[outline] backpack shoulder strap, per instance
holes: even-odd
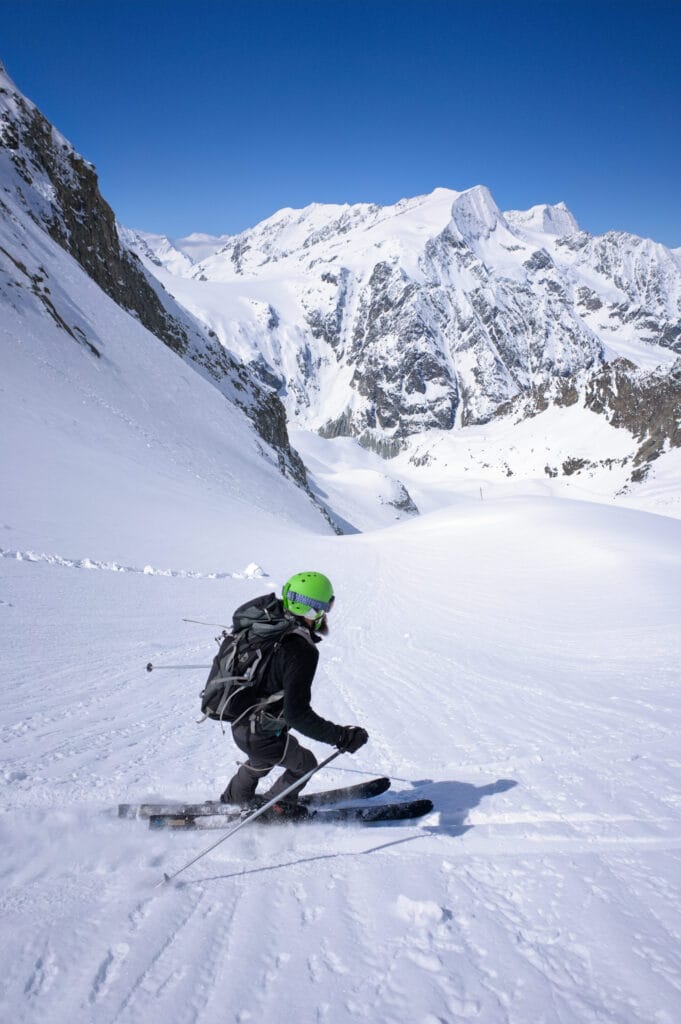
[[[292,617],[288,628],[271,644],[265,643],[258,652],[259,656],[250,673],[249,680],[256,680],[255,686],[258,690],[265,672],[270,662],[286,638],[295,635],[299,635],[314,645],[313,640],[308,629],[301,625]],[[276,703],[284,697],[284,690],[282,689],[268,695],[257,697],[256,701],[233,721],[232,726],[236,724],[246,717],[251,717],[268,705]]]

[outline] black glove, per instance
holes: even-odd
[[[337,748],[342,752],[354,753],[362,747],[368,740],[368,734],[366,730],[358,726],[345,726],[339,728],[338,737],[336,743]]]

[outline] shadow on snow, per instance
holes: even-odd
[[[432,782],[428,780],[421,780],[412,784],[418,791],[418,796],[431,799],[435,809],[439,814],[439,822],[435,825],[426,825],[422,831],[434,834],[443,834],[451,836],[460,836],[475,826],[465,824],[468,812],[479,805],[483,798],[508,791],[518,785],[514,779],[500,779],[495,782],[481,786],[455,781]]]
[[[431,799],[434,805],[434,812],[439,814],[439,824],[421,826],[417,834],[382,843],[364,850],[340,851],[239,870],[233,872],[183,881],[175,883],[177,888],[201,882],[211,882],[252,875],[299,865],[349,857],[367,856],[395,846],[421,840],[431,835],[461,836],[474,827],[465,823],[468,812],[479,805],[483,798],[508,791],[518,784],[514,779],[500,779],[495,782],[480,786],[459,782],[433,782],[429,780],[420,780],[413,783],[414,789],[418,789],[420,797]],[[378,828],[404,827],[405,821],[365,824],[366,829]]]

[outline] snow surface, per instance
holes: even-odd
[[[652,514],[546,496],[494,497],[424,475],[417,498],[426,514],[394,523],[392,508],[371,513],[367,485],[392,494],[369,456],[347,441],[317,443],[313,476],[342,515],[369,532],[332,536],[305,496],[263,459],[245,419],[205,381],[114,306],[96,306],[83,282],[77,301],[106,347],[101,361],[25,304],[2,327],[2,474],[0,638],[4,695],[0,714],[3,866],[0,997],[4,1019],[29,1024],[354,1022],[527,1024],[676,1024],[681,991],[681,796],[679,792],[681,522]],[[314,690],[315,708],[334,721],[366,725],[371,742],[324,773],[320,787],[388,773],[397,797],[430,796],[436,810],[418,823],[244,829],[165,887],[156,884],[210,845],[217,833],[162,834],[114,816],[117,801],[217,797],[235,766],[237,751],[214,723],[195,724],[204,669],[144,671],[144,665],[208,665],[217,628],[184,622],[227,623],[234,607],[308,565],[329,572],[338,595]]]

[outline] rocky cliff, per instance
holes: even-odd
[[[249,416],[264,443],[271,447],[282,472],[293,477],[302,487],[308,488],[304,465],[289,443],[285,409],[275,392],[260,380],[220,342],[216,335],[179,306],[142,264],[137,255],[121,244],[113,212],[101,195],[94,167],[75,151],[70,144],[16,88],[0,64],[0,210],[9,230],[0,257],[5,274],[4,297],[11,301],[11,288],[26,288],[41,301],[47,314],[93,353],[100,354],[101,343],[88,337],[82,326],[74,326],[71,310],[61,308],[50,287],[50,266],[28,270],[26,254],[29,250],[21,227],[25,216],[57,242],[104,292],[172,350],[191,363]]]

